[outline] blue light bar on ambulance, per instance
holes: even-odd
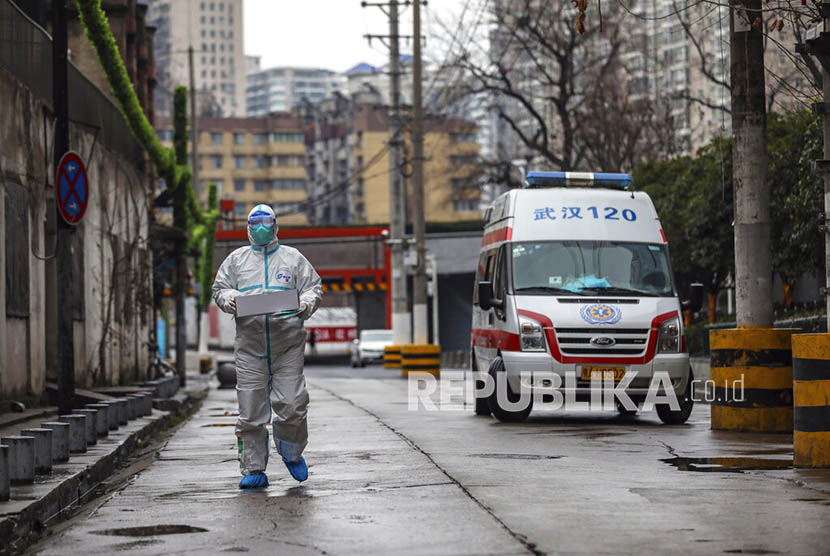
[[[528,173],[526,180],[528,188],[561,187],[598,187],[618,189],[626,189],[633,184],[629,174],[609,173],[575,172],[554,172],[534,171]]]

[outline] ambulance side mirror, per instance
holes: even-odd
[[[503,307],[503,301],[494,298],[493,285],[491,281],[479,281],[479,306],[485,311],[495,307],[499,308]]]
[[[488,281],[480,281],[478,285],[478,295],[479,305],[482,310],[489,310],[492,306],[493,293],[492,282]]]
[[[703,303],[703,284],[699,283],[694,283],[690,285],[689,299],[682,302],[681,309],[684,311],[688,310],[694,312],[700,311]]]

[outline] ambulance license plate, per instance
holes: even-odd
[[[602,380],[606,376],[613,375],[615,382],[621,381],[626,373],[626,368],[622,366],[581,366],[581,380],[590,381],[594,376],[598,380]]]

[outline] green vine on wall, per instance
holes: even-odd
[[[219,214],[217,203],[216,185],[211,182],[206,212],[201,210],[193,188],[191,170],[188,165],[187,146],[187,92],[185,87],[177,87],[174,94],[174,149],[164,147],[143,111],[134,90],[99,0],[76,0],[81,21],[88,39],[96,52],[119,107],[133,136],[147,152],[158,175],[162,177],[173,194],[174,204],[174,226],[184,231],[188,239],[188,246],[200,252],[200,264],[197,272],[201,287],[199,306],[204,309],[209,302],[214,260],[216,227]]]

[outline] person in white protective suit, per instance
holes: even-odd
[[[236,317],[235,358],[239,415],[235,428],[242,479],[240,489],[269,486],[265,472],[270,451],[267,424],[272,421],[275,445],[292,476],[299,481],[307,480],[308,472],[305,460],[302,456],[308,436],[306,415],[309,399],[303,374],[304,351],[306,340],[304,322],[316,311],[322,296],[321,278],[299,250],[279,244],[277,236],[278,227],[273,210],[267,205],[261,204],[254,207],[248,217],[248,236],[250,245],[235,250],[225,259],[217,272],[213,287],[213,298],[222,311],[236,315],[236,298],[240,295],[264,293],[270,290],[299,290],[299,311],[258,316]]]

